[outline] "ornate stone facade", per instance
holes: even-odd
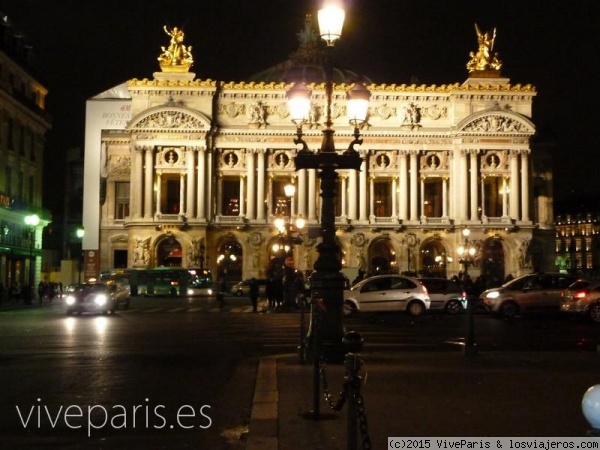
[[[132,79],[122,88],[121,97],[132,117],[121,130],[103,128],[88,117],[88,133],[99,137],[86,146],[86,159],[99,159],[103,150],[108,164],[106,200],[101,206],[97,225],[93,219],[84,226],[98,226],[97,247],[100,251],[100,270],[106,270],[125,260],[128,267],[165,265],[167,249],[180,248],[182,265],[194,265],[198,259],[198,242],[203,242],[203,260],[219,279],[225,254],[235,247],[236,261],[228,260],[228,272],[237,278],[264,277],[274,256],[273,247],[279,236],[272,222],[277,215],[306,218],[308,227],[300,235],[302,243],[294,248],[296,268],[309,272],[316,255],[320,212],[318,179],[314,169],[295,170],[294,124],[290,121],[286,101],[287,83],[223,82],[195,79],[193,74],[158,72],[153,79]],[[538,221],[536,201],[532,194],[531,138],[536,133],[531,111],[536,92],[532,85],[511,84],[506,77],[479,77],[476,70],[464,83],[435,86],[368,84],[371,95],[368,119],[362,130],[361,171],[340,170],[336,206],[337,236],[342,249],[344,269],[351,278],[358,272],[419,271],[449,277],[461,271],[456,248],[463,243],[461,229],[471,228],[471,238],[479,242],[480,251],[471,272],[498,279],[547,267],[548,254],[532,255],[528,266],[522,263],[522,243],[535,241],[534,229],[552,226]],[[334,85],[332,112],[337,150],[343,152],[353,139],[353,128],[346,117],[345,97],[349,84]],[[313,111],[303,136],[311,149],[320,148],[322,113],[325,107],[325,84],[311,84]],[[285,197],[283,187],[290,182],[297,186],[293,199]],[[145,242],[141,256],[138,242]],[[104,102],[105,96],[89,102]]]

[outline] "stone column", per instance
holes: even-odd
[[[348,185],[349,199],[348,216],[351,221],[355,221],[357,218],[357,201],[358,203],[357,194],[357,171],[353,170],[349,170],[349,180]]]
[[[158,215],[162,214],[161,209],[161,198],[162,178],[162,173],[158,172],[156,176],[157,185],[156,196],[156,212],[154,212]]]
[[[144,212],[143,210],[144,219],[150,220],[152,218],[153,210],[154,184],[154,151],[153,147],[147,147],[145,151],[144,187]],[[139,179],[141,179],[141,171]],[[143,190],[139,189],[140,193]],[[140,156],[140,162],[141,160],[141,154]]]
[[[417,194],[418,186],[418,159],[417,159],[419,151],[417,150],[411,150],[410,153],[410,220],[415,222],[419,220],[418,217],[418,198]]]
[[[399,216],[400,220],[405,221],[408,219],[408,179],[407,158],[408,152],[405,150],[400,150],[399,153],[400,158],[399,171]]]
[[[245,156],[246,162],[247,189],[246,193],[247,213],[247,218],[251,220],[256,218],[255,202],[260,202],[261,197],[256,195],[255,184],[256,179],[255,160],[254,162],[255,155],[253,150],[247,149],[246,150]],[[240,197],[240,201],[242,201],[243,197]]]
[[[368,152],[361,149],[360,154],[362,160],[360,170],[360,176],[359,181],[360,185],[359,192],[359,220],[364,222],[368,222],[367,201],[367,166]]]
[[[261,221],[265,221],[265,180],[267,175],[265,168],[265,159],[266,155],[265,150],[259,150],[257,153],[257,158],[258,164],[257,171],[257,175],[255,175],[258,184],[256,202],[256,209],[257,211],[256,218]]]
[[[471,197],[470,208],[471,209],[470,213],[471,221],[476,222],[478,219],[478,186],[477,182],[479,170],[478,163],[478,150],[470,150],[470,184],[469,191]]]
[[[198,181],[197,198],[197,208],[196,215],[199,220],[204,221],[206,220],[206,172],[205,174],[206,166],[206,148],[199,148],[198,153],[198,158],[197,177]]]
[[[519,218],[519,150],[512,150],[509,157],[510,159],[510,189],[509,204],[510,208],[509,213],[511,218],[518,220]]]
[[[530,196],[529,189],[529,158],[528,158],[530,151],[529,149],[521,151],[521,203],[522,209],[521,216],[521,220],[526,222],[530,221],[529,212],[529,200]]]
[[[459,174],[463,174],[459,178],[460,186],[458,199],[459,205],[459,209],[460,221],[464,222],[468,220],[468,202],[467,204],[468,194],[467,179],[468,167],[467,154],[470,152],[467,150],[461,150],[460,155],[459,165],[460,169]]]
[[[183,173],[180,173],[180,189],[179,210],[179,214],[181,215],[185,215],[185,183],[185,173],[181,172]]]
[[[245,195],[245,176],[241,174],[240,178],[239,191],[239,216],[241,217],[245,217],[245,203],[244,199]]]
[[[442,181],[442,217],[447,219],[448,215],[447,207],[448,203],[448,190],[447,186],[448,182],[448,178],[443,176]],[[476,191],[478,189],[477,185],[476,187]]]
[[[194,216],[194,209],[196,188],[195,185],[195,175],[194,171],[195,167],[195,156],[196,150],[190,147],[186,149],[187,177],[187,187],[186,210],[186,217],[191,220]]]
[[[131,210],[132,217],[134,220],[142,218],[142,189],[137,187],[139,186],[138,181],[142,179],[143,167],[143,153],[146,147],[136,146],[133,153],[134,159],[132,166],[132,173],[130,185],[131,199],[132,201]]]
[[[369,219],[371,222],[375,222],[376,213],[375,206],[374,178],[372,175],[369,179]]]

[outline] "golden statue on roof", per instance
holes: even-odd
[[[470,52],[471,59],[467,64],[467,68],[469,72],[478,71],[486,71],[490,70],[499,71],[503,63],[498,58],[498,52],[493,53],[496,34],[496,29],[494,28],[491,32],[487,31],[482,33],[477,24],[474,24],[478,39],[478,48],[477,52]]]
[[[193,57],[191,53],[192,47],[183,44],[184,37],[184,33],[182,29],[174,27],[169,31],[165,25],[163,28],[166,34],[171,37],[170,43],[168,48],[161,46],[162,52],[158,59],[161,68],[163,72],[187,72],[193,63]]]

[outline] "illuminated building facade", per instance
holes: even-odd
[[[45,136],[51,125],[45,110],[45,98],[48,92],[32,71],[32,49],[24,40],[23,36],[15,29],[8,16],[0,13],[0,283],[5,299],[11,286],[19,291],[26,285],[30,284],[30,274],[37,283],[41,266],[41,251],[42,229],[50,220],[49,213],[42,211],[42,177]],[[25,218],[35,214],[40,218],[39,223],[33,227],[25,223]]]
[[[197,79],[190,70],[191,54],[181,56],[181,64],[174,64],[164,52],[159,58],[161,69],[150,79],[132,79],[87,101],[84,199],[84,249],[93,253],[98,271],[118,267],[151,267],[163,265],[208,266],[219,280],[226,270],[230,278],[265,277],[279,233],[272,223],[280,214],[290,221],[301,215],[308,223],[295,250],[295,268],[309,272],[317,254],[320,202],[317,172],[313,169],[295,170],[294,159],[298,151],[293,142],[296,129],[289,116],[285,92],[296,82],[305,81],[312,92],[312,112],[304,128],[304,138],[312,150],[320,146],[326,103],[324,85],[315,54],[318,50],[308,26],[300,36],[300,49],[287,61],[241,82],[221,82]],[[468,79],[463,83],[436,85],[375,84],[349,71],[334,71],[333,115],[336,147],[342,153],[354,138],[345,109],[346,90],[359,80],[371,91],[368,121],[362,128],[361,171],[339,170],[336,210],[337,237],[342,250],[344,270],[352,279],[359,269],[372,273],[411,271],[449,277],[461,271],[456,249],[463,243],[462,229],[469,228],[478,251],[470,272],[496,282],[509,274],[516,275],[552,267],[554,254],[536,233],[552,228],[552,202],[546,198],[541,202],[533,194],[532,138],[536,130],[531,114],[536,91],[532,85],[513,84],[501,75],[496,54],[493,65],[480,67],[477,61],[469,61]],[[285,197],[284,186],[292,182],[296,188],[292,199]]]
[[[600,214],[585,213],[587,214],[569,214],[557,216],[555,227],[556,235],[555,241],[556,255],[556,265],[557,269],[564,272],[575,273],[597,278],[600,274]]]

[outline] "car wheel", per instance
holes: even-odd
[[[446,305],[445,309],[446,313],[451,314],[457,314],[461,312],[462,311],[462,307],[459,301],[457,300],[450,300]]]
[[[600,322],[600,303],[596,303],[592,305],[591,304],[589,311],[589,315],[591,320],[595,322]]]
[[[129,309],[130,305],[130,299],[128,298],[125,303],[124,308],[124,309],[128,310],[126,309]]]
[[[343,315],[346,316],[352,316],[352,315],[356,314],[356,307],[353,303],[349,301],[345,301],[343,305]]]
[[[425,309],[425,307],[423,303],[419,301],[412,301],[408,304],[407,308],[407,312],[412,316],[418,316],[424,313]]]
[[[519,307],[518,306],[515,302],[511,301],[507,301],[501,304],[499,311],[502,317],[507,318],[513,318],[518,315],[519,311]]]

